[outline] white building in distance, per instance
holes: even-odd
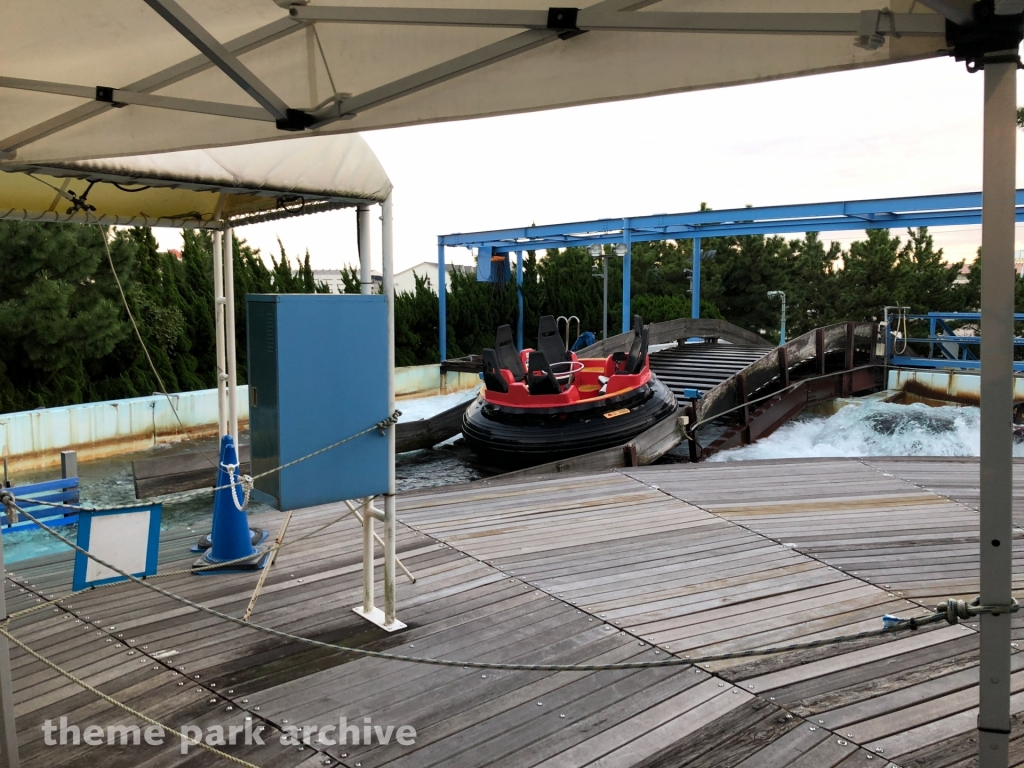
[[[344,293],[344,284],[341,278],[341,270],[313,270],[314,282],[327,284],[331,293]],[[382,274],[375,270],[371,270],[371,277],[376,291],[382,283]]]
[[[428,288],[436,294],[438,282],[438,263],[426,261],[395,274],[395,293],[414,293],[416,286],[416,275],[426,278]],[[464,274],[475,275],[476,271],[473,266],[445,264],[446,279],[446,289],[451,290],[451,273],[456,272]]]

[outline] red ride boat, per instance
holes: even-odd
[[[469,446],[489,464],[508,468],[523,467],[621,445],[676,411],[674,394],[650,371],[647,351],[649,330],[638,316],[634,317],[633,339],[628,352],[617,352],[605,358],[581,358],[566,349],[553,316],[543,316],[539,322],[538,349],[516,350],[509,325],[498,328],[495,349],[483,349],[484,387],[464,415],[462,432]]]

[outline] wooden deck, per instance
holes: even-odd
[[[512,482],[497,480],[404,495],[399,500],[399,555],[419,579],[413,586],[399,576],[399,616],[410,629],[389,637],[351,612],[361,595],[359,526],[350,516],[316,537],[282,550],[252,618],[257,622],[322,640],[424,656],[521,663],[609,663],[728,651],[877,628],[882,614],[918,615],[946,596],[973,597],[978,590],[978,462],[954,459],[832,459],[661,466]],[[970,766],[976,752],[977,632],[973,625],[940,626],[898,636],[775,656],[674,668],[561,673],[444,668],[373,659],[283,641],[223,622],[130,584],[89,592],[18,621],[13,632],[34,649],[120,700],[171,726],[264,724],[266,745],[225,749],[258,765],[423,768],[430,766],[741,766],[745,767]],[[14,648],[12,655],[23,766],[164,766],[217,764],[217,759],[194,748],[183,758],[173,737],[165,747],[45,746],[40,724],[63,715],[73,724],[131,724],[131,719]],[[277,739],[287,725],[334,725],[342,715],[353,723],[415,727],[415,746],[283,746]],[[16,565],[5,589],[13,612],[70,588],[70,556],[54,556]],[[243,613],[256,579],[253,575],[179,576],[160,581],[165,588],[235,615]],[[1012,765],[1024,763],[1024,656],[1014,653]],[[186,566],[195,532],[178,530],[164,535],[161,570]],[[332,505],[295,514],[289,541],[343,514]],[[1024,473],[1016,496],[1016,524],[1024,525]],[[254,521],[274,531],[280,517],[266,514]],[[1015,553],[1021,558],[1024,531],[1016,530]],[[1023,616],[1015,621],[1015,642],[1024,632]]]

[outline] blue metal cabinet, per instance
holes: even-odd
[[[252,472],[255,476],[323,448],[367,428],[388,417],[387,386],[388,367],[386,325],[386,297],[377,295],[247,295],[248,367]],[[388,441],[377,429],[320,455],[256,480],[254,497],[279,509],[287,510],[384,493],[388,482]]]

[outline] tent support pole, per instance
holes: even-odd
[[[218,230],[213,233],[213,266],[215,309],[215,327],[217,366],[216,373],[216,381],[218,405],[218,423],[219,427],[218,436],[220,440],[227,432],[227,399],[226,384],[227,380],[225,340],[225,313],[224,280],[222,245],[222,232]]]
[[[372,294],[373,290],[371,264],[371,213],[369,205],[360,205],[357,209],[357,241],[360,264],[360,293],[364,295]]]
[[[396,445],[396,424],[391,424],[387,429],[388,451],[388,489],[384,499],[384,629],[391,632],[407,626],[396,619],[396,592],[395,581],[396,515],[395,500],[396,488],[395,467]],[[388,383],[387,388],[388,415],[395,411],[395,379],[394,375],[395,339],[393,244],[393,197],[391,193],[382,204],[382,261],[383,287],[387,302]],[[445,291],[445,276],[442,271],[439,275],[439,295]]]
[[[691,315],[692,319],[699,319],[700,315],[701,271],[702,253],[701,238],[697,237],[693,239],[692,278],[692,298]]]
[[[629,219],[623,219],[623,241],[626,247],[626,251],[623,261],[622,292],[622,333],[627,333],[632,326],[631,309],[631,266],[632,234],[629,223]]]
[[[364,556],[364,603],[353,610],[357,613],[386,631],[391,632],[407,627],[396,616],[396,600],[395,569],[396,561],[395,452],[396,424],[389,424],[386,436],[388,442],[387,452],[388,474],[387,490],[384,495],[383,536],[384,564],[384,611],[372,606],[373,594],[373,510],[371,500],[367,500],[363,510]],[[387,384],[388,415],[395,412],[394,358],[395,348],[393,241],[393,216],[392,197],[390,194],[382,204],[382,292],[386,300],[386,327],[388,367]]]
[[[225,326],[228,385],[228,429],[237,447],[238,440],[237,366],[233,266],[233,230],[229,227],[223,231],[224,243],[224,281],[225,303]]]
[[[1014,319],[1014,266],[1016,135],[1016,62],[986,62],[984,70],[984,129],[982,251],[984,262],[982,285],[980,516],[980,594],[982,605],[1009,605],[1012,597],[1012,434]],[[980,653],[979,768],[1004,768],[1008,765],[1011,631],[1011,613],[980,614]]]
[[[445,247],[440,241],[438,244],[438,265],[439,283],[438,287],[439,325],[439,361],[443,363],[446,358],[447,331],[446,314],[446,282],[444,278],[445,274]]]
[[[13,682],[8,641],[6,637],[0,637],[0,768],[20,768],[13,695]],[[0,618],[6,620],[8,616],[4,591],[2,587],[6,580],[6,572],[4,564],[2,539],[0,541]]]

